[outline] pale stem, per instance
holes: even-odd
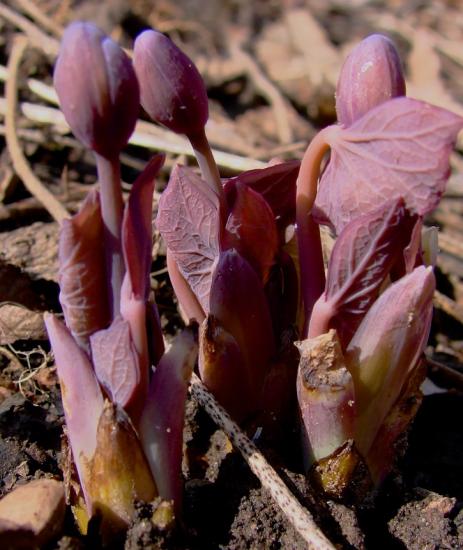
[[[121,240],[121,231],[123,212],[123,201],[120,174],[120,165],[119,158],[108,159],[96,154],[96,159],[100,191],[101,209],[104,228],[105,250],[107,272],[109,303],[111,320],[120,313],[120,293],[125,270]]]
[[[201,131],[187,136],[192,146],[201,171],[202,177],[206,182],[215,192],[218,195],[220,203],[220,217],[222,227],[226,222],[226,214],[227,210],[225,201],[225,197],[217,165],[213,156],[212,151],[204,130],[203,128]]]
[[[329,150],[329,145],[325,139],[326,129],[318,133],[310,143],[304,155],[297,180],[296,201],[296,221],[301,280],[301,290],[304,307],[304,322],[303,337],[307,337],[307,329],[314,304],[323,292],[325,283],[325,276],[319,226],[312,219],[312,209],[316,195],[321,163],[325,154]]]

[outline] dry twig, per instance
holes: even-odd
[[[31,44],[38,49],[43,51],[48,56],[54,59],[58,55],[59,47],[59,41],[51,37],[45,33],[31,21],[3,4],[0,2],[0,16],[23,32],[28,38]]]
[[[440,292],[436,290],[434,294],[434,305],[458,321],[463,324],[463,307],[447,296]]]
[[[203,384],[197,375],[193,373],[191,384],[191,394],[206,411],[214,421],[227,435],[244,457],[250,468],[260,481],[263,487],[268,491],[283,513],[294,527],[307,543],[307,548],[315,550],[331,550],[335,548],[316,525],[310,513],[295,498],[275,471],[266,460],[254,444],[241,430]]]
[[[22,10],[25,13],[32,19],[38,23],[42,27],[49,32],[53,33],[57,38],[61,38],[63,33],[63,29],[52,19],[45,14],[32,0],[15,0],[15,2]]]
[[[47,209],[56,221],[60,222],[70,216],[65,208],[43,185],[34,174],[30,168],[22,152],[16,132],[17,85],[19,64],[28,44],[27,38],[22,35],[18,35],[14,39],[8,65],[9,78],[6,83],[6,96],[7,108],[5,117],[6,135],[6,142],[15,171],[22,180],[24,184],[31,194],[35,196]]]

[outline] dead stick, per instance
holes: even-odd
[[[227,435],[244,457],[250,468],[260,481],[262,485],[270,494],[290,522],[301,536],[307,543],[307,548],[315,550],[334,550],[334,547],[317,526],[308,510],[300,504],[281,479],[252,442],[242,431],[203,384],[197,375],[193,373],[190,387],[192,396],[204,408],[214,421]]]
[[[54,196],[49,190],[45,188],[38,178],[33,173],[21,149],[16,130],[17,89],[18,73],[19,65],[28,43],[27,38],[22,35],[17,35],[14,39],[12,48],[8,64],[9,77],[6,83],[6,96],[7,108],[5,116],[6,138],[7,147],[15,170],[29,192],[37,198],[46,208],[56,221],[60,222],[64,219],[69,217],[69,214],[65,208]]]
[[[434,294],[434,305],[461,323],[463,323],[463,307],[447,296],[440,292],[436,290]]]

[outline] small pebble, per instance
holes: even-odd
[[[41,548],[60,534],[63,526],[65,511],[65,496],[63,483],[52,479],[42,479],[32,481],[15,489],[0,500],[0,548],[8,550]]]

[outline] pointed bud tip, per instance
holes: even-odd
[[[405,95],[405,82],[398,53],[392,41],[384,35],[374,34],[366,38],[357,45],[344,62],[337,85],[336,96],[336,109],[339,123],[349,126],[369,110],[389,99]]]
[[[139,92],[138,83],[130,60],[123,50],[92,23],[77,21],[70,24],[65,30],[54,72],[54,83],[64,115],[74,134],[85,146],[106,157],[116,156],[127,143],[137,120],[139,108]]]
[[[192,60],[177,47],[168,37],[155,30],[146,30],[139,35],[135,41],[134,48],[134,65],[140,84],[142,105],[152,119],[177,133],[189,135],[202,131],[208,118],[208,102],[206,90],[202,78]]]

